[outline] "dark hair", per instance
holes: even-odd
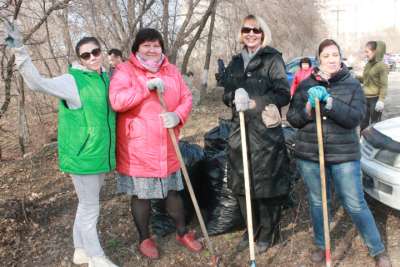
[[[148,41],[159,41],[163,53],[165,53],[165,51],[163,39],[161,33],[155,29],[151,28],[142,28],[144,29],[140,29],[136,35],[131,51],[134,53],[138,51],[140,45],[145,42]]]
[[[375,51],[377,48],[377,42],[375,41],[371,41],[367,42],[366,46],[372,50]]]
[[[122,59],[122,51],[118,49],[112,48],[114,49],[110,49],[108,52],[108,55],[114,55],[118,57],[121,57]]]
[[[93,37],[83,37],[83,38],[79,40],[75,47],[75,51],[77,56],[79,57],[80,55],[80,47],[85,44],[92,43],[96,45],[100,48],[101,48],[100,42],[99,42],[97,38]]]
[[[317,55],[319,59],[319,56],[324,49],[325,48],[332,45],[336,46],[338,49],[340,57],[342,56],[340,47],[337,43],[337,42],[332,39],[327,39],[323,40],[320,44],[318,48],[318,55]]]
[[[299,66],[302,67],[302,64],[305,63],[307,63],[311,68],[312,64],[310,58],[306,57],[303,58],[302,57],[299,63]]]

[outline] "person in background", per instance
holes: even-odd
[[[131,196],[131,210],[139,235],[139,251],[146,257],[153,259],[159,258],[159,251],[155,242],[150,236],[149,223],[151,209],[150,204],[150,199],[161,199],[165,201],[167,211],[174,220],[177,228],[176,241],[194,253],[203,250],[200,242],[196,240],[194,232],[187,229],[185,221],[185,212],[182,199],[178,191],[183,190],[182,178],[179,161],[167,130],[172,128],[178,140],[180,130],[187,120],[192,108],[192,96],[176,66],[170,64],[165,54],[164,42],[162,36],[157,30],[150,28],[144,28],[139,30],[134,40],[130,57],[127,61],[118,65],[111,79],[110,92],[110,102],[113,109],[118,112],[117,127],[117,151],[118,191]],[[162,108],[157,93],[157,89],[163,95],[168,111],[164,112]]]
[[[363,71],[363,75],[357,77],[363,85],[363,89],[367,100],[367,109],[366,114],[361,124],[361,130],[365,129],[369,125],[380,121],[382,113],[384,109],[384,101],[387,93],[388,81],[388,69],[383,60],[386,50],[386,46],[384,42],[380,41],[370,41],[366,43],[365,54],[368,61]]]
[[[108,61],[110,66],[109,75],[111,77],[117,65],[123,62],[123,58],[122,51],[118,49],[114,48],[108,51]]]
[[[192,71],[188,71],[187,73],[183,75],[183,78],[188,88],[191,92],[192,96],[192,103],[193,107],[197,107],[199,105],[201,98],[200,92],[195,86],[193,81],[194,77],[194,73]]]
[[[223,71],[218,84],[224,88],[223,102],[232,109],[231,133],[228,142],[228,163],[229,169],[228,184],[238,200],[243,217],[246,222],[246,210],[244,184],[244,177],[240,131],[239,112],[244,112],[249,156],[251,194],[254,219],[254,225],[257,253],[265,253],[279,238],[279,225],[283,205],[286,201],[289,193],[290,181],[287,165],[289,161],[285,146],[283,133],[281,125],[280,108],[288,104],[290,99],[289,86],[286,76],[285,65],[280,52],[268,45],[271,41],[271,34],[267,24],[259,16],[249,15],[244,18],[242,23],[239,36],[240,42],[243,46],[241,52],[233,57],[227,68]],[[248,235],[246,231],[237,247],[237,252],[248,248]]]
[[[311,74],[312,70],[312,64],[310,58],[306,57],[305,57],[301,59],[299,63],[300,68],[299,69],[295,74],[292,85],[291,84],[290,93],[290,94],[292,98],[300,82],[305,79]]]
[[[15,55],[17,69],[23,77],[30,89],[54,96],[60,99],[58,117],[58,152],[60,171],[70,174],[78,199],[78,203],[73,230],[74,255],[72,260],[74,264],[83,264],[88,263],[90,267],[117,267],[105,255],[99,241],[96,225],[98,221],[100,209],[99,194],[107,172],[111,172],[115,167],[115,115],[108,103],[108,95],[109,79],[107,74],[101,66],[103,58],[99,41],[93,37],[83,37],[77,44],[75,48],[76,54],[79,60],[70,66],[67,73],[57,77],[49,78],[42,77],[32,62],[27,50],[23,45],[21,35],[15,25],[6,23],[7,36],[6,45],[11,48]]]
[[[310,210],[314,233],[314,242],[317,248],[311,255],[311,260],[315,263],[320,263],[324,260],[325,250],[319,157],[315,108],[315,97],[321,102],[321,111],[323,132],[325,164],[326,168],[328,207],[330,206],[330,185],[334,183],[334,189],[344,208],[350,216],[376,263],[377,267],[391,267],[390,259],[387,255],[373,216],[365,200],[362,182],[360,163],[360,143],[357,129],[365,113],[365,98],[359,82],[351,76],[348,69],[341,61],[341,54],[339,46],[334,40],[326,39],[320,43],[318,49],[319,67],[314,68],[312,75],[301,83],[292,98],[287,116],[288,121],[293,127],[298,128],[295,146],[295,153],[298,169],[307,187]]]

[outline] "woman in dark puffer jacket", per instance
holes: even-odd
[[[364,197],[361,178],[360,159],[360,149],[357,128],[365,114],[365,98],[359,82],[351,76],[346,66],[341,63],[340,49],[335,41],[328,39],[319,44],[318,54],[320,62],[320,66],[314,70],[310,77],[303,81],[299,86],[292,100],[287,116],[288,121],[295,127],[299,128],[295,148],[298,168],[307,186],[314,233],[314,241],[317,248],[311,255],[312,262],[322,262],[324,258],[324,239],[320,177],[318,158],[318,147],[315,114],[314,109],[316,96],[321,103],[322,122],[327,181],[327,189],[333,181],[335,190],[342,204],[351,217],[368,248],[370,253],[375,259],[377,266],[391,266],[373,217]],[[327,190],[328,198],[328,206],[330,201],[330,190]]]

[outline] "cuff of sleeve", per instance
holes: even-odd
[[[183,125],[184,121],[185,121],[181,114],[177,111],[174,111],[174,112],[177,116],[179,120],[178,126],[179,125]]]
[[[328,98],[325,105],[324,109],[329,110],[331,110],[333,103],[333,99],[332,97],[328,97]]]
[[[12,48],[13,51],[15,56],[15,62],[18,69],[29,57],[29,54],[25,46],[21,46],[23,47],[16,48]]]

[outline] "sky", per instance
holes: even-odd
[[[332,37],[336,37],[338,29],[339,30],[339,36],[341,32],[346,33],[365,33],[377,31],[384,28],[393,27],[400,29],[400,0],[323,0],[320,2],[325,2],[325,7],[322,12]],[[339,23],[337,23],[337,14],[339,13]]]

